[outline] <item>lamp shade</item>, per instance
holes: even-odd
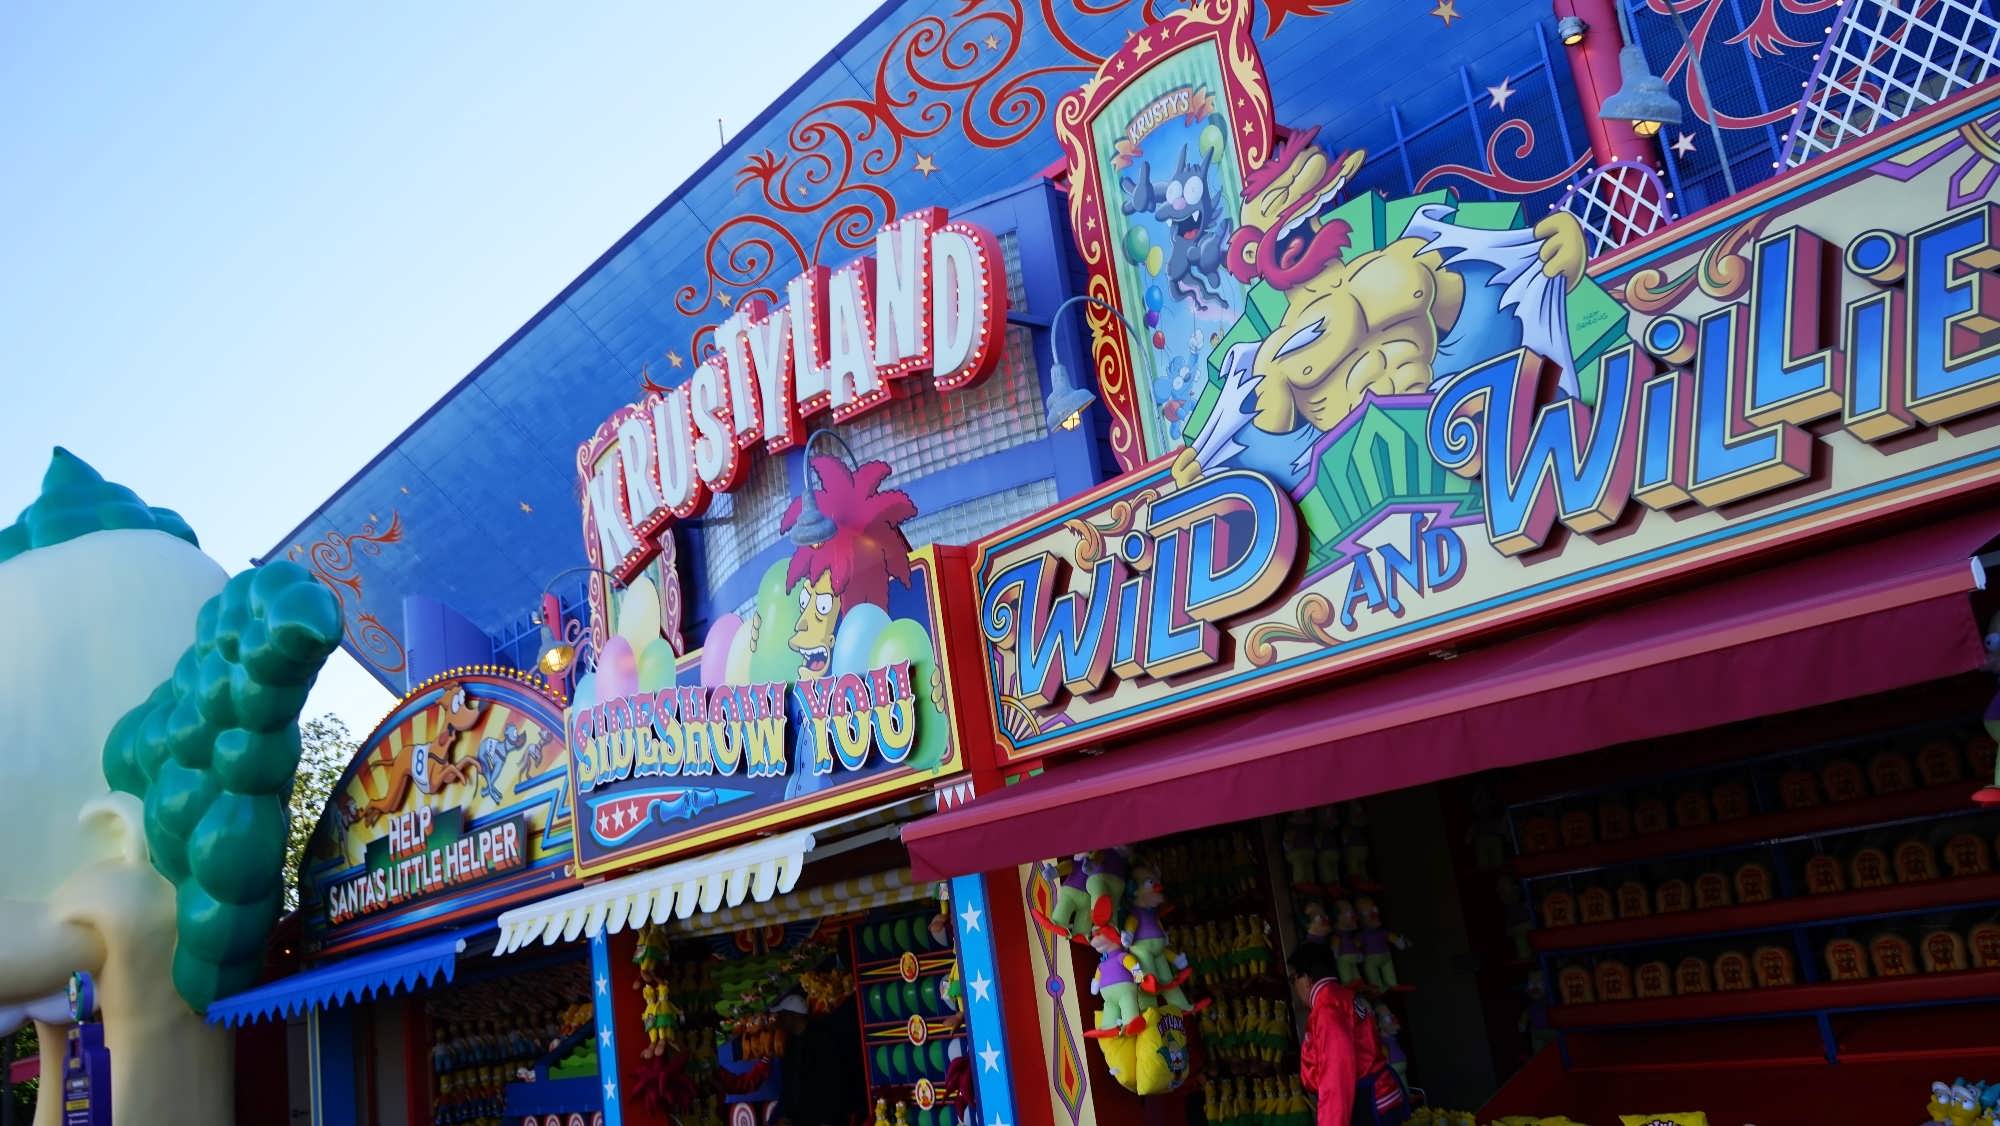
[[[1683,119],[1681,107],[1662,79],[1652,73],[1642,49],[1636,45],[1628,45],[1620,52],[1621,88],[1602,103],[1598,115],[1604,119],[1629,121],[1641,135],[1653,135],[1664,125],[1680,125]]]

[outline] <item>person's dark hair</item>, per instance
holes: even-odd
[[[1325,943],[1310,942],[1301,945],[1289,956],[1288,965],[1292,975],[1305,977],[1309,981],[1315,982],[1337,976],[1337,960]]]

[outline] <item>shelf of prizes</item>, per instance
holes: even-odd
[[[1406,1083],[1409,1065],[1400,1046],[1402,997],[1414,991],[1396,969],[1397,952],[1409,944],[1387,924],[1389,891],[1372,876],[1370,817],[1359,802],[1278,820],[1238,823],[1049,861],[1033,881],[1033,923],[1072,949],[1077,980],[1089,990],[1084,1037],[1105,1073],[1126,1091],[1142,1096],[1176,1094],[1188,1122],[1219,1126],[1303,1126],[1313,1120],[1312,1103],[1299,1078],[1299,1032],[1303,1020],[1285,970],[1286,951],[1300,943],[1324,943],[1335,951],[1341,979],[1367,1001],[1383,1057]]]
[[[620,1030],[638,1029],[645,1043],[622,1086],[627,1121],[671,1121],[684,1126],[761,1126],[775,1121],[791,1037],[809,1036],[837,1057],[843,1096],[852,1115],[877,1126],[961,1126],[972,1094],[960,977],[950,921],[936,899],[691,937],[654,924],[640,929],[632,942],[632,976],[626,996],[615,999]]]

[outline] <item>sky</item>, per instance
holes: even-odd
[[[877,0],[593,0],[583,3],[240,3],[206,0],[202,4],[0,2],[0,525],[34,497],[52,446],[65,445],[111,479],[186,517],[208,552],[234,573],[274,544],[665,197],[718,148],[717,117],[728,131],[751,120],[870,13]],[[335,713],[359,736],[393,704],[392,697],[342,652],[320,677],[306,714]]]

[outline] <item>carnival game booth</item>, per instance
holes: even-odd
[[[535,1075],[540,1112],[591,1116],[601,1110],[587,950],[575,944],[536,949],[532,956],[492,960],[500,910],[575,883],[561,702],[537,675],[481,665],[442,673],[411,691],[366,739],[334,787],[301,861],[299,918],[308,968],[211,1005],[209,1020],[234,1026],[304,1017],[307,1028],[313,1122],[488,1123],[519,1121],[510,1094],[523,1075]]]
[[[1123,331],[1094,310],[1100,388],[1132,441],[1124,477],[978,543],[973,569],[1000,772],[968,805],[914,825],[903,835],[920,878],[1022,869],[1020,934],[1039,979],[1009,984],[1035,1003],[1057,1116],[1136,1122],[1140,1104],[1118,1090],[1184,1093],[1191,1077],[1223,1078],[1169,1112],[1232,1121],[1294,1116],[1281,955],[1299,942],[1329,942],[1345,978],[1378,1001],[1384,1042],[1401,1030],[1409,1080],[1439,1103],[1612,1122],[1618,1115],[1708,1111],[1729,1121],[1888,1121],[1922,1112],[1932,1081],[2000,1069],[1986,1027],[1999,983],[1982,864],[1997,825],[1972,799],[1992,760],[1981,734],[1985,550],[2000,532],[1999,368],[1990,354],[1991,187],[1962,190],[1965,138],[1997,105],[1990,85],[1883,129],[1583,268],[1563,216],[1535,222],[1511,206],[1362,195],[1306,222],[1310,254],[1267,245],[1239,271],[1238,316],[1208,354],[1208,388],[1174,440],[1148,421]],[[1060,115],[1073,178],[1072,217],[1097,293],[1130,315],[1146,301],[1110,247],[1129,218],[1095,172],[1157,68],[1199,66],[1242,107],[1225,163],[1247,184],[1241,224],[1279,213],[1295,184],[1341,166],[1303,134],[1278,145],[1242,26],[1195,12],[1116,54]],[[1392,275],[1431,302],[1421,332],[1362,340],[1340,310]],[[1553,1042],[1516,1084],[1486,1011],[1509,973],[1526,1023]],[[1389,346],[1407,360],[1389,381],[1328,380]],[[1480,840],[1488,865],[1452,875],[1457,839]],[[1565,774],[1512,768],[1611,747]],[[1542,924],[1509,953],[1508,905]],[[1760,1086],[1742,1067],[1783,1068],[1792,1082]],[[1479,774],[1481,792],[1435,787]]]
[[[593,960],[607,1122],[764,1122],[775,1116],[790,1032],[839,1057],[822,1078],[846,1092],[845,1110],[903,1126],[958,1126],[974,1103],[960,955],[966,919],[949,908],[946,888],[912,879],[899,832],[962,788],[966,766],[951,673],[937,646],[945,606],[969,613],[963,556],[933,550],[883,555],[889,542],[835,533],[774,566],[766,599],[710,629],[706,646],[658,669],[619,658],[636,620],[656,632],[659,613],[649,584],[618,585],[605,594],[604,644],[594,668],[578,678],[567,724],[576,867],[588,884],[503,913],[495,955],[511,956],[569,942],[587,943]],[[848,517],[837,496],[848,471],[834,463],[814,500],[840,524]],[[790,1030],[776,1006],[795,993],[806,1011]]]

